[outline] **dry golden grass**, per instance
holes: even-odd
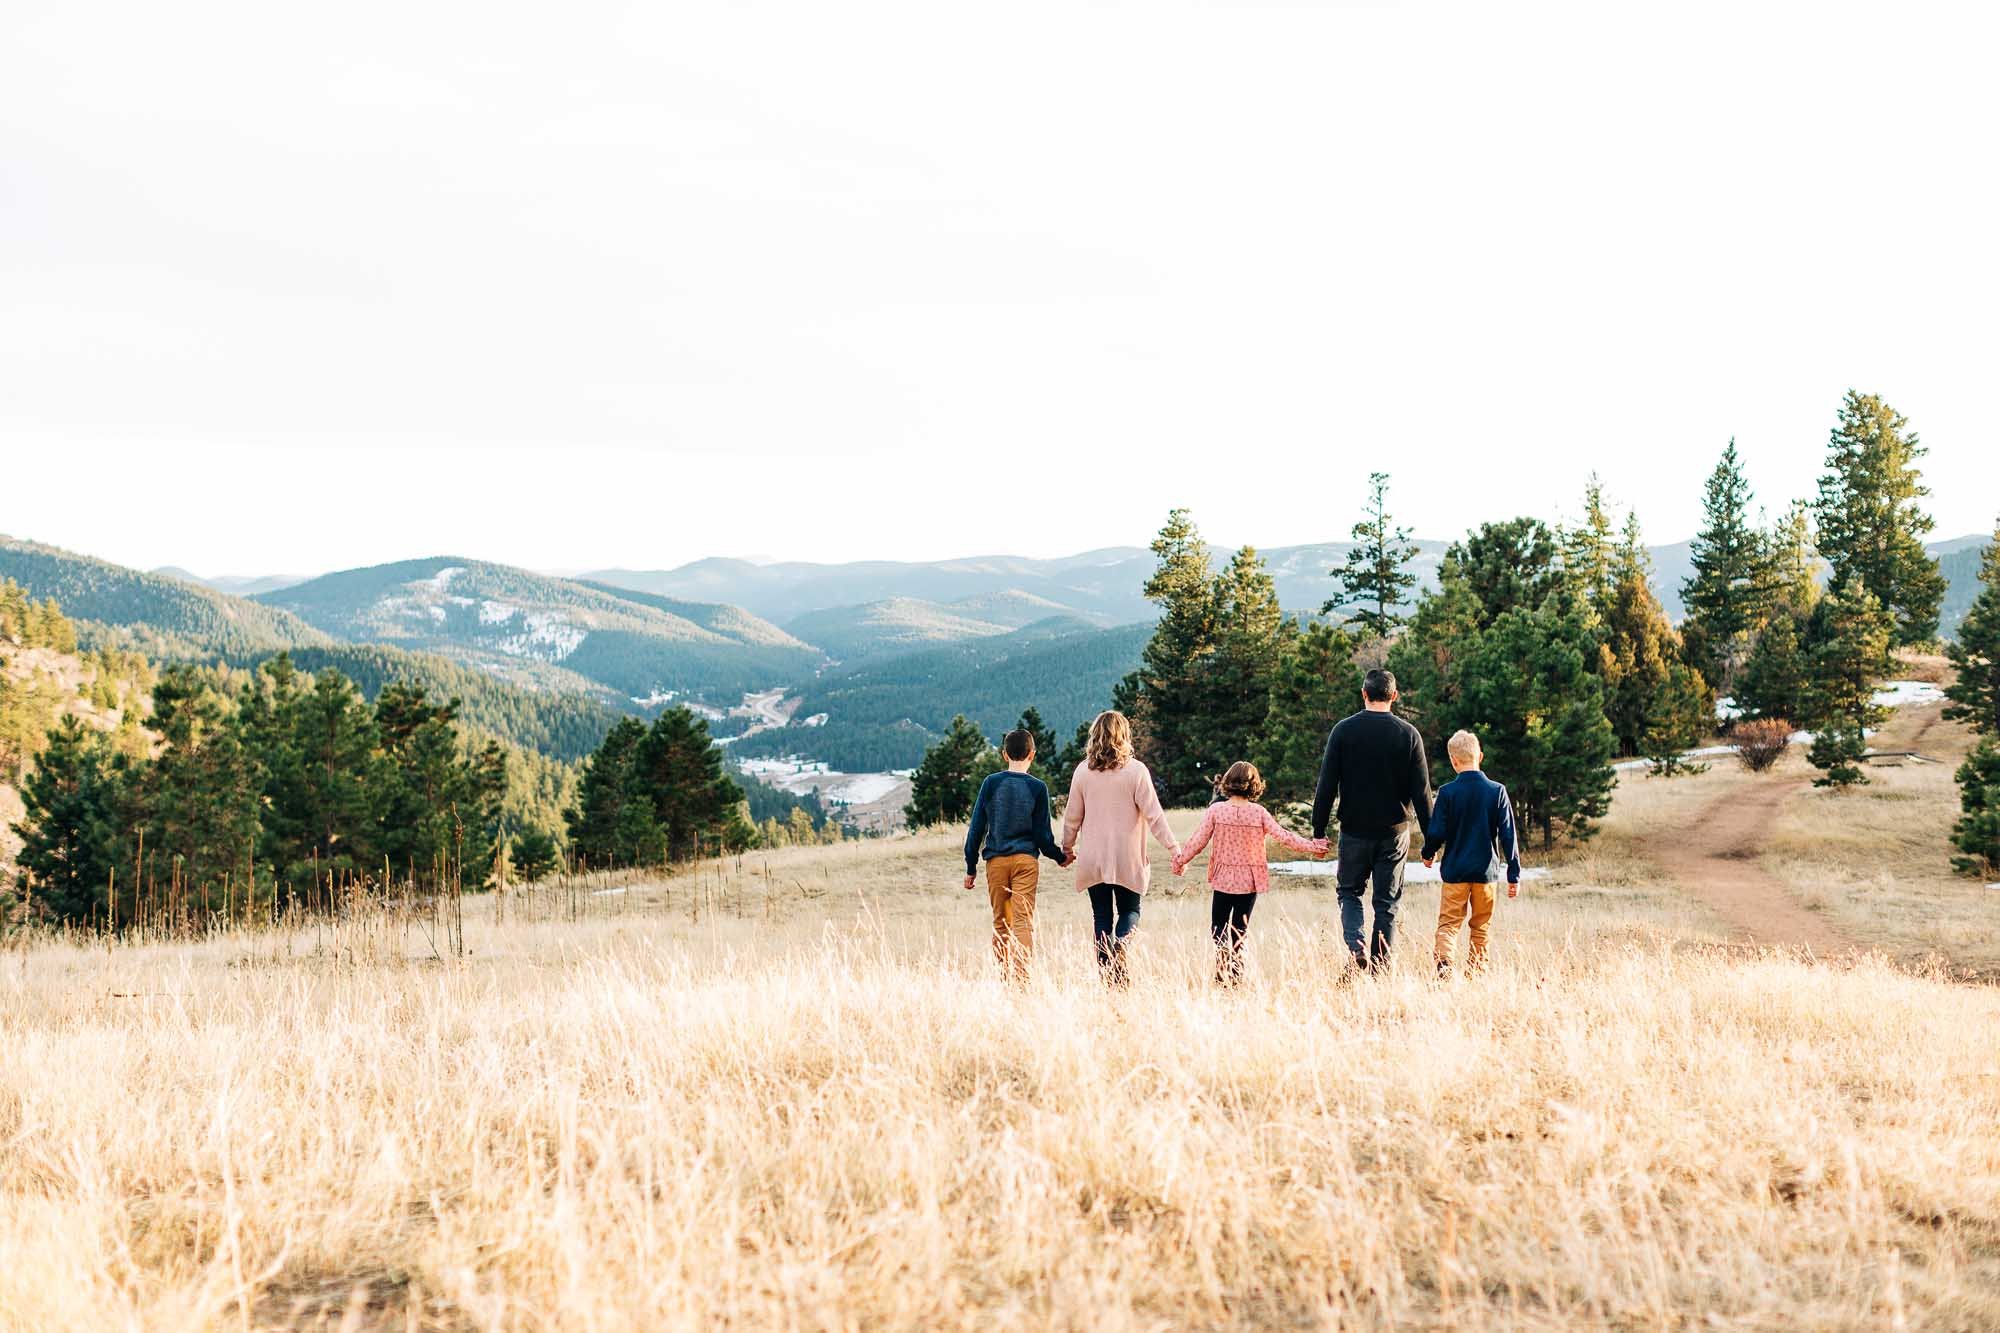
[[[1975,976],[2000,981],[2000,893],[1951,870],[1949,836],[1960,809],[1955,773],[1973,738],[1963,727],[1943,722],[1939,706],[1908,710],[1875,738],[1879,749],[1912,748],[1940,761],[1869,765],[1869,785],[1848,791],[1807,789],[1787,804],[1774,826],[1763,863],[1850,938],[1907,962],[1941,958]],[[1812,771],[1794,758],[1785,772],[1802,779]]]
[[[438,964],[412,929],[97,950],[46,944],[0,960],[0,1322],[11,1328],[804,1328],[1519,1327],[1523,1326],[1970,1327],[2000,1324],[2000,993],[1868,962],[1834,967],[1714,945],[1682,896],[1635,880],[1593,880],[1586,858],[1500,907],[1492,972],[1441,987],[1423,975],[1436,891],[1411,887],[1397,975],[1337,985],[1331,890],[1319,882],[1281,886],[1257,913],[1246,990],[1218,995],[1208,983],[1205,892],[1149,898],[1131,992],[1105,994],[1089,960],[1086,908],[1060,871],[1046,877],[1036,979],[1024,992],[1005,989],[986,954],[984,897],[962,892],[953,838],[931,838],[791,852],[609,896],[548,894],[471,907],[468,960]],[[1672,783],[1621,798],[1621,818],[1668,818]]]

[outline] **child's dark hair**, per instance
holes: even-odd
[[[1025,729],[1018,729],[1008,732],[1003,740],[1003,751],[1008,760],[1017,762],[1029,759],[1034,753],[1034,738],[1032,733]]]
[[[1266,791],[1266,783],[1255,765],[1246,761],[1238,761],[1225,772],[1217,787],[1225,797],[1242,797],[1254,801],[1260,799]]]

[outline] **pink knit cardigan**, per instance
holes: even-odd
[[[1173,855],[1181,850],[1167,822],[1147,767],[1134,758],[1116,770],[1100,771],[1079,764],[1073,776],[1063,819],[1063,848],[1075,851],[1076,887],[1081,890],[1100,884],[1113,884],[1143,894],[1150,885],[1150,866],[1145,847],[1146,829]]]

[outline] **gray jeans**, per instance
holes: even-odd
[[[1396,918],[1404,885],[1404,872],[1409,836],[1407,828],[1387,837],[1357,837],[1342,832],[1338,841],[1336,883],[1344,940],[1356,966],[1366,968],[1386,966],[1393,944]],[[1374,916],[1372,930],[1364,946],[1362,890],[1372,880]]]

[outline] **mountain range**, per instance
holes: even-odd
[[[1060,728],[1076,693],[1087,711],[1135,661],[1155,610],[1141,592],[1155,559],[1144,547],[1107,548],[1052,560],[1000,556],[931,562],[778,563],[709,559],[665,571],[601,570],[567,578],[455,556],[437,556],[304,578],[245,576],[228,582],[259,592],[239,597],[181,570],[144,572],[39,544],[0,537],[0,574],[60,603],[90,640],[126,644],[161,660],[218,660],[245,667],[285,650],[308,669],[337,666],[371,692],[390,679],[409,678],[465,699],[468,719],[522,745],[565,759],[589,752],[616,716],[685,700],[718,715],[750,692],[781,687],[804,695],[797,716],[829,715],[814,748],[907,765],[957,708],[997,728],[1030,702]],[[1345,558],[1346,543],[1271,548],[1262,553],[1288,611],[1317,611],[1333,590],[1328,572]],[[1950,582],[1943,618],[1948,634],[1975,596],[1983,536],[1933,544]],[[1691,570],[1687,542],[1651,548],[1656,585],[1670,614],[1679,615],[1679,586]],[[1425,587],[1433,583],[1446,543],[1420,542],[1415,569]],[[799,730],[748,738],[743,752],[767,751]]]

